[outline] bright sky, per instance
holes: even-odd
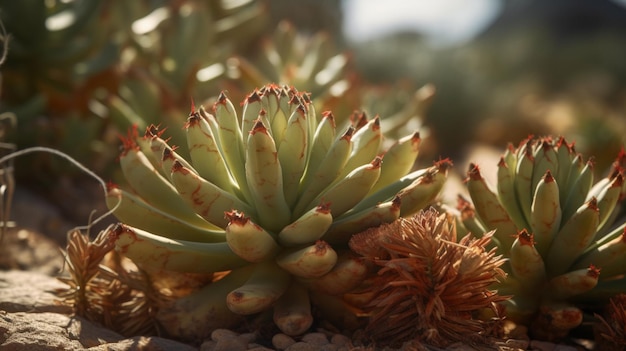
[[[344,12],[344,31],[348,39],[352,41],[361,41],[380,36],[399,30],[418,30],[435,44],[445,45],[461,43],[471,38],[486,26],[497,15],[500,4],[499,0],[372,0],[343,0]]]

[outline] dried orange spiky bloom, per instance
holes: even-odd
[[[109,234],[113,227],[108,227],[91,240],[88,235],[74,229],[68,233],[68,242],[65,254],[65,259],[67,275],[57,278],[67,284],[67,288],[56,291],[57,296],[61,298],[61,302],[72,307],[76,315],[83,317],[127,336],[144,335],[152,335],[159,331],[154,317],[157,307],[166,297],[162,296],[152,287],[151,282],[146,273],[138,269],[127,260],[114,251],[115,243]]]
[[[492,250],[488,251],[484,248],[490,242],[491,233],[479,239],[466,236],[457,242],[454,220],[445,214],[430,209],[408,218],[401,218],[393,223],[370,229],[353,237],[349,244],[353,250],[371,260],[378,268],[377,274],[366,288],[374,297],[363,307],[370,317],[366,332],[376,344],[397,346],[405,342],[428,344],[441,347],[460,341],[478,343],[485,342],[484,331],[489,329],[488,321],[477,319],[478,315],[487,310],[499,317],[496,303],[507,299],[488,289],[490,285],[505,275],[499,267],[505,261]]]
[[[595,337],[598,349],[603,350],[626,350],[626,294],[619,294],[611,298],[606,313],[602,316],[596,315],[597,320],[594,326]]]

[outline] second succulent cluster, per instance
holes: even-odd
[[[517,322],[532,324],[532,333],[546,339],[560,338],[583,321],[583,312],[580,307],[601,303],[616,291],[622,291],[626,285],[626,223],[615,224],[621,201],[625,197],[624,168],[626,154],[622,151],[607,176],[594,183],[593,161],[585,161],[564,138],[554,139],[546,137],[538,139],[528,138],[517,147],[509,146],[498,164],[496,189],[490,187],[477,165],[471,164],[468,172],[467,185],[473,204],[460,198],[461,218],[467,229],[477,235],[495,229],[494,241],[499,253],[508,259],[503,267],[508,274],[507,279],[496,285],[500,294],[513,296],[505,304],[507,317]]]

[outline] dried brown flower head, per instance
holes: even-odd
[[[457,341],[481,343],[485,341],[485,331],[490,329],[490,322],[478,319],[478,315],[487,310],[498,319],[501,311],[496,308],[497,303],[507,298],[490,291],[488,287],[506,274],[499,268],[505,260],[484,248],[490,241],[491,233],[479,239],[466,236],[457,242],[456,230],[453,218],[430,209],[409,218],[401,218],[393,223],[370,229],[353,237],[349,245],[354,251],[368,258],[379,268],[376,276],[366,288],[372,291],[373,299],[363,307],[370,317],[366,332],[376,344],[397,346],[405,342],[421,342],[436,346],[443,347]]]
[[[597,344],[597,348],[601,350],[626,350],[626,294],[619,294],[611,298],[606,313],[602,316],[596,315],[597,320],[594,326],[595,337]]]
[[[115,246],[110,233],[114,227],[110,227],[100,232],[92,241],[87,235],[75,230],[68,233],[68,242],[65,254],[67,275],[58,278],[69,287],[57,292],[63,303],[72,307],[76,314],[127,336],[156,334],[157,326],[155,318],[156,308],[162,301],[163,297],[153,289],[149,276],[113,250]]]

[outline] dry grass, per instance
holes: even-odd
[[[88,236],[77,230],[71,231],[68,235],[68,242],[65,254],[67,276],[58,278],[63,282],[67,284],[69,288],[57,292],[63,303],[72,307],[77,315],[116,331],[126,336],[141,335],[153,335],[158,333],[157,323],[154,318],[157,308],[162,298],[152,287],[149,277],[130,262],[114,251],[114,236],[110,234],[114,227],[112,226],[99,233],[92,242]]]

